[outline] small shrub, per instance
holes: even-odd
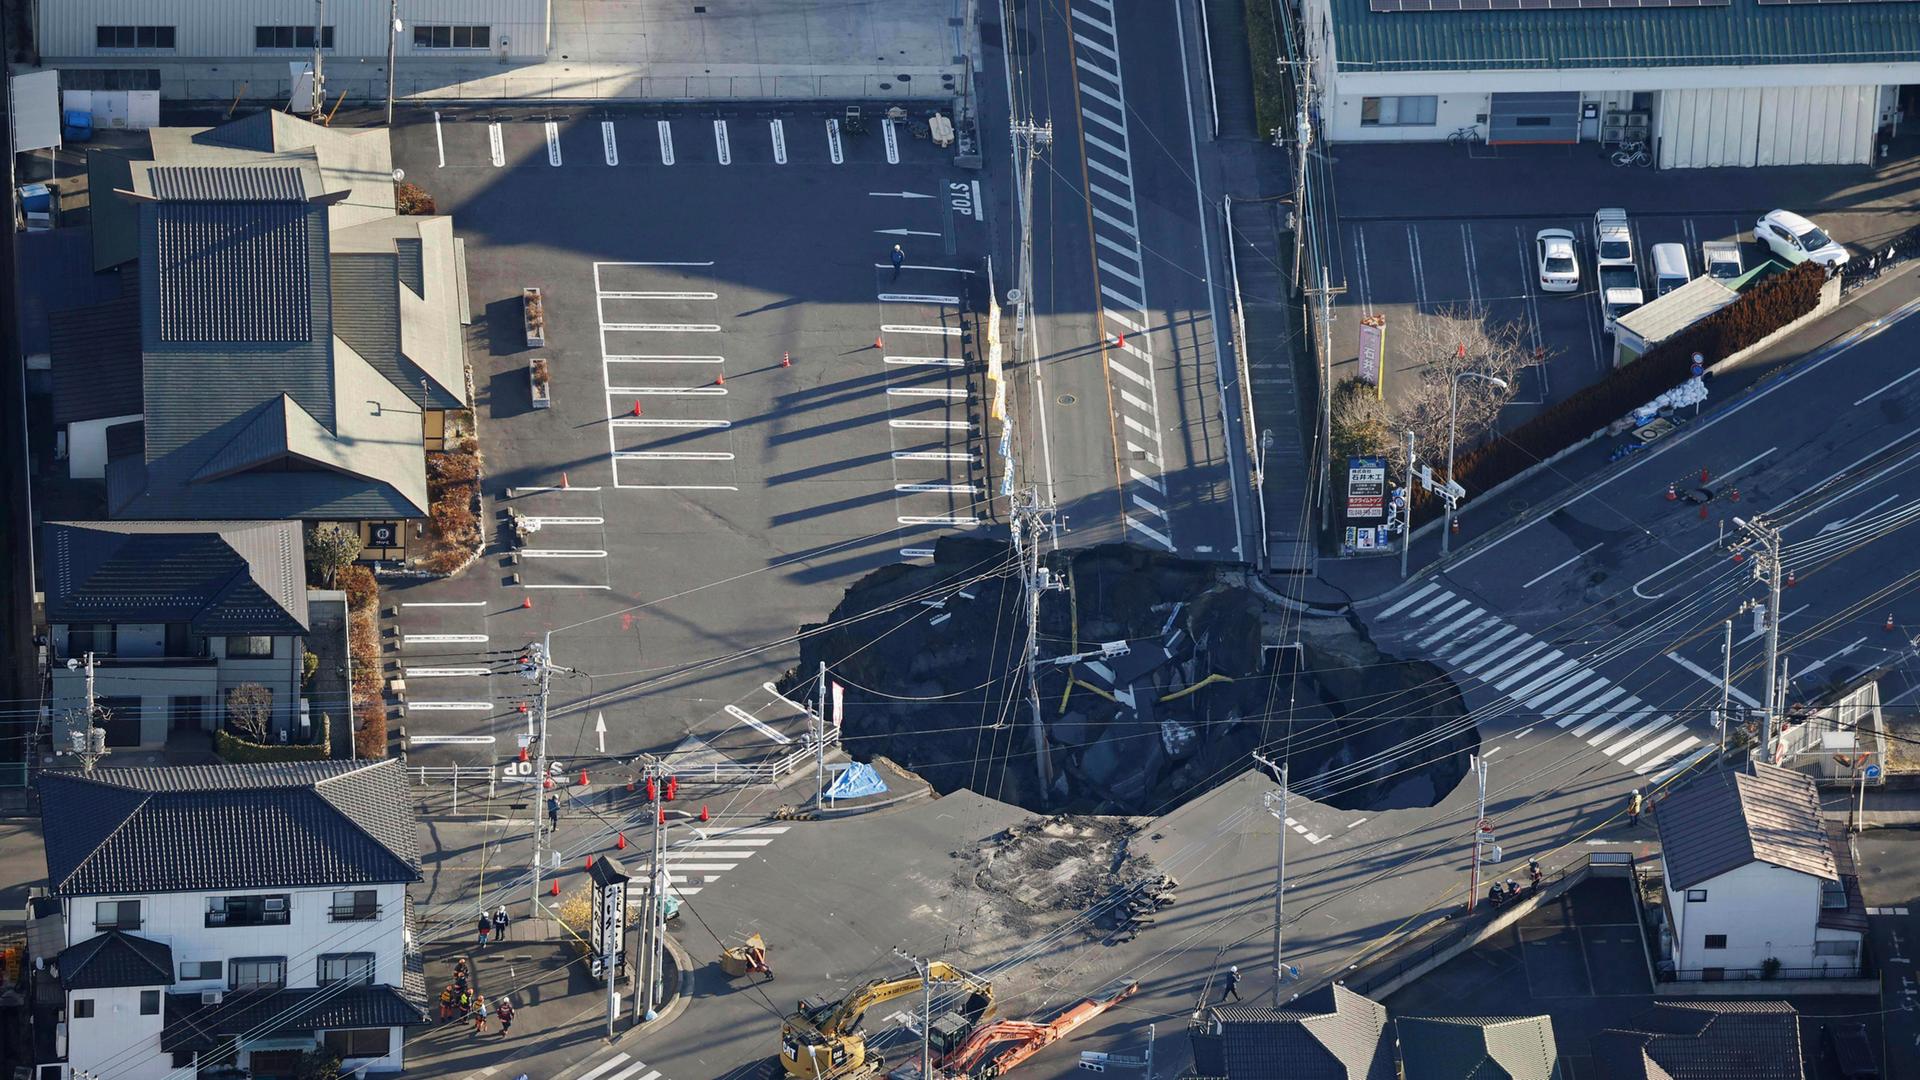
[[[362,565],[353,565],[342,571],[337,584],[347,595],[347,602],[351,612],[373,607],[377,604],[378,594],[377,580],[370,568]]]
[[[363,543],[357,531],[338,524],[325,524],[314,527],[307,532],[305,539],[305,551],[310,581],[321,587],[334,589],[339,573],[354,563],[363,548]]]
[[[413,182],[404,181],[396,184],[395,191],[396,208],[401,215],[434,215],[437,211],[436,203],[432,196]]]
[[[481,476],[481,463],[477,455],[461,452],[435,452],[427,455],[427,471],[430,488],[438,492],[444,492],[454,485],[476,485]]]
[[[388,756],[389,746],[387,712],[384,704],[376,700],[363,702],[358,709],[359,721],[354,736],[354,743],[358,757],[366,759],[379,759]]]
[[[330,757],[330,719],[322,714],[318,740],[312,743],[273,744],[250,741],[223,730],[214,732],[214,748],[217,755],[227,762],[241,764],[326,760]]]
[[[303,687],[310,687],[319,669],[320,661],[317,654],[309,651],[302,654],[302,681]]]
[[[235,733],[254,742],[263,743],[267,741],[273,710],[273,695],[270,689],[258,683],[248,682],[228,689],[226,697],[227,726]]]

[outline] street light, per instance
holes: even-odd
[[[1450,553],[1450,536],[1452,531],[1454,504],[1454,464],[1457,423],[1457,388],[1460,380],[1466,378],[1476,378],[1502,389],[1508,388],[1509,383],[1502,378],[1478,372],[1457,372],[1449,381],[1449,426],[1447,474],[1448,490],[1446,498],[1445,525],[1441,534],[1443,558]],[[1464,356],[1464,344],[1460,350]]]

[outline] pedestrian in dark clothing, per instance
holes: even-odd
[[[491,917],[483,911],[478,917],[477,924],[477,938],[479,947],[484,948],[488,941],[493,925]]]
[[[511,921],[505,905],[501,905],[492,916],[493,934],[495,942],[503,942],[507,939],[508,929]]]
[[[557,827],[559,812],[559,804],[556,796],[550,795],[547,800],[547,811],[550,829]]]
[[[504,998],[500,1001],[497,1011],[497,1015],[500,1025],[500,1033],[503,1038],[508,1036],[516,1012],[510,1000]]]
[[[1230,966],[1224,986],[1218,1003],[1223,1003],[1230,997],[1236,1002],[1241,999],[1237,989],[1240,977],[1237,966]]]
[[[905,256],[903,249],[900,244],[895,244],[890,254],[890,258],[895,277],[897,277],[903,268]]]

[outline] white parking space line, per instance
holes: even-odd
[[[420,635],[402,634],[402,642],[406,644],[473,644],[484,643],[489,640],[489,636],[484,634],[424,634]]]
[[[481,712],[491,711],[492,707],[491,703],[483,701],[416,701],[407,702],[407,707],[410,711]]]
[[[924,420],[907,419],[889,419],[890,427],[907,429],[969,430],[971,426],[970,421]]]
[[[522,557],[531,558],[606,558],[608,553],[604,550],[584,549],[534,549],[522,548],[519,553]]]
[[[489,122],[490,157],[493,167],[503,167],[505,163],[503,140],[501,126],[498,122]]]
[[[956,337],[962,336],[962,331],[958,328],[912,324],[883,324],[881,329],[884,334],[901,334]]]
[[[665,120],[658,120],[657,127],[660,144],[660,153],[663,165],[671,166],[675,163],[672,136],[671,124]]]
[[[713,123],[714,136],[719,163],[723,165],[731,165],[730,139],[728,131],[727,121],[723,119],[715,119]]]
[[[400,606],[404,608],[418,607],[423,608],[458,607],[485,607],[486,601],[446,601],[444,602],[403,602]]]
[[[893,365],[914,366],[933,366],[962,367],[966,361],[962,359],[939,357],[909,356],[888,355],[884,359],[884,363]]]
[[[607,332],[652,332],[675,333],[718,333],[722,328],[717,324],[665,323],[606,323],[601,326],[603,334]]]
[[[620,451],[615,454],[615,460],[662,461],[668,460],[685,461],[730,461],[736,459],[732,452],[653,451]]]
[[[547,145],[547,153],[550,166],[559,167],[562,163],[562,156],[559,138],[558,124],[554,121],[547,121],[544,126]]]
[[[891,457],[896,460],[953,461],[963,461],[971,459],[967,452],[954,451],[893,451]]]
[[[964,399],[967,395],[967,390],[958,388],[891,387],[886,390],[889,395],[907,397],[920,397],[950,399]]]
[[[452,677],[485,677],[490,673],[490,669],[483,667],[405,667],[404,672],[405,677],[410,679],[421,678]]]
[[[547,584],[527,583],[520,587],[528,589],[578,590],[610,590],[612,586],[603,584]]]
[[[979,524],[979,518],[968,516],[900,516],[896,519],[901,525],[918,526],[940,526],[971,527]]]
[[[661,419],[618,417],[608,421],[616,427],[647,427],[669,429],[725,429],[731,427],[731,421],[724,419]]]
[[[784,165],[788,163],[786,144],[782,119],[771,119],[769,125],[773,156],[776,164]]]
[[[606,388],[606,394],[610,396],[654,395],[663,396],[724,396],[729,392],[728,388],[720,386],[673,387],[667,386],[631,386],[611,385]]]
[[[601,128],[605,161],[608,166],[617,166],[619,162],[615,126],[612,121],[601,121]]]
[[[954,306],[960,304],[960,298],[956,296],[940,294],[881,293],[876,296],[881,303],[918,303]]]
[[[440,111],[434,110],[434,120],[436,144],[438,159],[438,167],[445,168],[445,150]]]
[[[620,300],[633,299],[637,300],[648,299],[671,300],[717,300],[717,293],[706,291],[611,291],[599,293],[598,300],[604,310],[604,301],[611,299]]]
[[[549,526],[596,526],[605,524],[605,518],[596,516],[552,517],[529,516],[523,519],[527,523],[537,528]]]
[[[895,122],[891,119],[883,119],[882,123],[887,162],[896,165],[900,162],[898,139]]]
[[[839,121],[834,119],[828,119],[826,125],[830,157],[833,164],[838,165],[844,164],[843,147]]]
[[[604,359],[610,363],[650,363],[673,364],[722,363],[725,357],[717,355],[683,354],[607,354]]]
[[[914,493],[975,493],[979,490],[975,485],[967,484],[900,483],[894,485],[896,491]]]

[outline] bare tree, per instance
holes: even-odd
[[[1394,435],[1413,430],[1420,457],[1438,467],[1446,461],[1450,416],[1454,421],[1456,452],[1475,447],[1498,420],[1501,409],[1513,399],[1520,370],[1546,358],[1536,354],[1525,326],[1520,321],[1494,322],[1482,306],[1450,306],[1414,318],[1400,327],[1400,354],[1421,359],[1425,365],[1403,375],[1401,385],[1388,387]],[[1504,388],[1482,378],[1460,378],[1467,372],[1503,380]]]
[[[237,734],[254,743],[267,743],[273,704],[273,692],[262,684],[248,682],[228,689],[226,702],[228,724]]]

